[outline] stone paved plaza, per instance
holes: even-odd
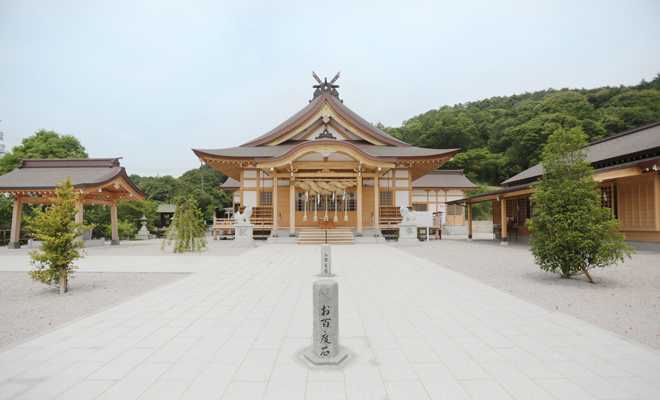
[[[170,272],[192,272],[183,278],[0,351],[0,398],[57,399],[359,399],[655,399],[660,398],[660,353],[568,316],[545,308],[388,245],[361,245],[332,247],[333,272],[339,288],[341,342],[352,358],[342,367],[309,367],[298,357],[312,345],[312,285],[320,271],[320,246],[265,245],[235,256],[118,257],[90,257],[81,262],[81,271]],[[3,256],[1,270],[27,270],[27,256]]]

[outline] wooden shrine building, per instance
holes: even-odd
[[[274,232],[273,236],[293,236],[302,228],[324,227],[352,229],[357,236],[378,234],[379,229],[399,222],[399,206],[414,208],[422,202],[428,211],[438,211],[439,199],[444,204],[448,190],[455,189],[462,199],[464,191],[474,187],[461,173],[452,175],[454,184],[463,179],[458,186],[442,186],[431,182],[418,188],[415,183],[452,159],[459,149],[430,149],[414,147],[385,133],[348,108],[340,98],[335,82],[339,75],[330,82],[321,80],[314,75],[318,82],[309,104],[278,126],[266,133],[238,147],[219,149],[194,149],[195,154],[204,162],[230,177],[221,188],[234,191],[234,203],[236,212],[247,206],[253,207],[252,222]]]
[[[20,237],[22,206],[26,204],[35,204],[48,205],[52,204],[50,197],[55,196],[56,182],[70,178],[74,185],[74,189],[80,193],[77,204],[78,212],[75,217],[76,222],[83,222],[83,206],[96,205],[110,206],[111,216],[112,245],[119,245],[117,218],[117,200],[142,200],[147,197],[129,178],[124,168],[120,166],[119,158],[98,158],[96,159],[21,159],[17,169],[0,177],[0,192],[13,196],[14,201],[9,248],[20,248]]]
[[[588,160],[594,169],[593,178],[598,181],[602,196],[600,205],[610,208],[613,214],[621,223],[621,231],[625,234],[627,242],[639,249],[649,249],[660,250],[660,121],[589,143],[585,148]],[[449,202],[449,204],[466,205],[468,210],[468,232],[471,238],[471,204],[489,201],[493,201],[493,224],[495,233],[500,235],[502,244],[506,244],[511,233],[525,241],[531,233],[525,225],[525,220],[531,217],[533,207],[530,198],[535,190],[530,185],[542,176],[544,168],[539,164],[501,183],[505,188]]]

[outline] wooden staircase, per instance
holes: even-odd
[[[298,244],[303,245],[312,244],[310,245],[326,244],[326,230],[315,228],[302,228],[299,233],[298,240]],[[327,244],[355,244],[353,234],[350,229],[335,228],[327,230]]]

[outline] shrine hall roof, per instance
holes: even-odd
[[[390,145],[401,147],[407,147],[411,145],[396,138],[379,129],[343,104],[343,101],[338,98],[338,94],[332,94],[329,92],[325,92],[320,95],[316,96],[309,104],[279,125],[262,135],[242,145],[242,147],[253,147],[258,146],[273,140],[287,133],[314,115],[323,105],[327,101],[334,110],[339,114],[371,136]]]
[[[304,141],[293,141],[276,146],[246,147],[242,146],[230,148],[218,149],[194,149],[193,151],[199,156],[203,155],[236,158],[274,158],[283,156],[293,150],[297,147],[308,143],[321,144],[335,144],[340,145],[344,144],[352,146],[373,157],[382,157],[386,158],[397,157],[423,157],[440,156],[445,155],[452,156],[460,149],[433,149],[421,148],[410,146],[405,147],[385,146],[380,146],[369,144],[363,141],[356,141],[316,140],[312,142]]]
[[[228,177],[226,181],[221,185],[220,186],[221,189],[236,189],[240,188],[240,182],[230,177]]]
[[[88,158],[86,159],[21,159],[18,168],[0,177],[0,191],[54,190],[60,179],[71,178],[75,189],[103,186],[121,177],[136,194],[144,198],[148,197],[147,193],[142,192],[129,178],[124,168],[119,165],[119,158]]]
[[[593,167],[598,169],[615,164],[629,161],[658,154],[660,154],[660,121],[646,125],[589,143],[585,148],[587,155],[587,159]],[[542,176],[543,169],[540,163],[510,178],[501,184],[505,186],[512,186],[532,182]]]
[[[469,181],[464,175],[462,170],[437,170],[431,172],[424,176],[412,182],[412,188],[459,188],[474,189],[479,187],[479,186]]]

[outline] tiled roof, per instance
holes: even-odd
[[[0,191],[21,190],[53,190],[60,179],[70,178],[76,188],[96,187],[110,182],[119,177],[123,177],[135,192],[146,198],[147,194],[138,189],[128,176],[124,168],[119,165],[119,158],[108,158],[104,159],[22,159],[18,168],[0,177]]]
[[[159,213],[175,213],[176,209],[176,205],[172,204],[160,204],[156,212]]]
[[[474,189],[479,187],[479,186],[469,181],[463,174],[463,170],[436,170],[412,182],[412,188],[461,188]]]
[[[382,157],[386,158],[397,157],[405,158],[412,157],[423,157],[440,156],[450,153],[456,152],[460,149],[430,149],[411,146],[405,147],[383,146],[378,146],[370,144],[365,144],[361,141],[326,141],[329,143],[320,143],[323,141],[315,141],[310,143],[321,144],[348,145],[356,148],[373,157]],[[302,141],[283,144],[276,146],[248,147],[237,147],[221,149],[194,149],[193,151],[213,156],[240,158],[273,158],[283,156],[297,147],[311,142]]]
[[[228,177],[226,181],[221,185],[220,184],[220,188],[225,189],[236,188],[240,188],[240,182],[230,177]]]
[[[587,154],[587,159],[596,168],[613,163],[650,155],[660,153],[660,121],[653,123],[595,141],[588,144],[586,148]],[[540,163],[510,178],[501,184],[506,186],[536,180],[543,174],[543,169]]]

